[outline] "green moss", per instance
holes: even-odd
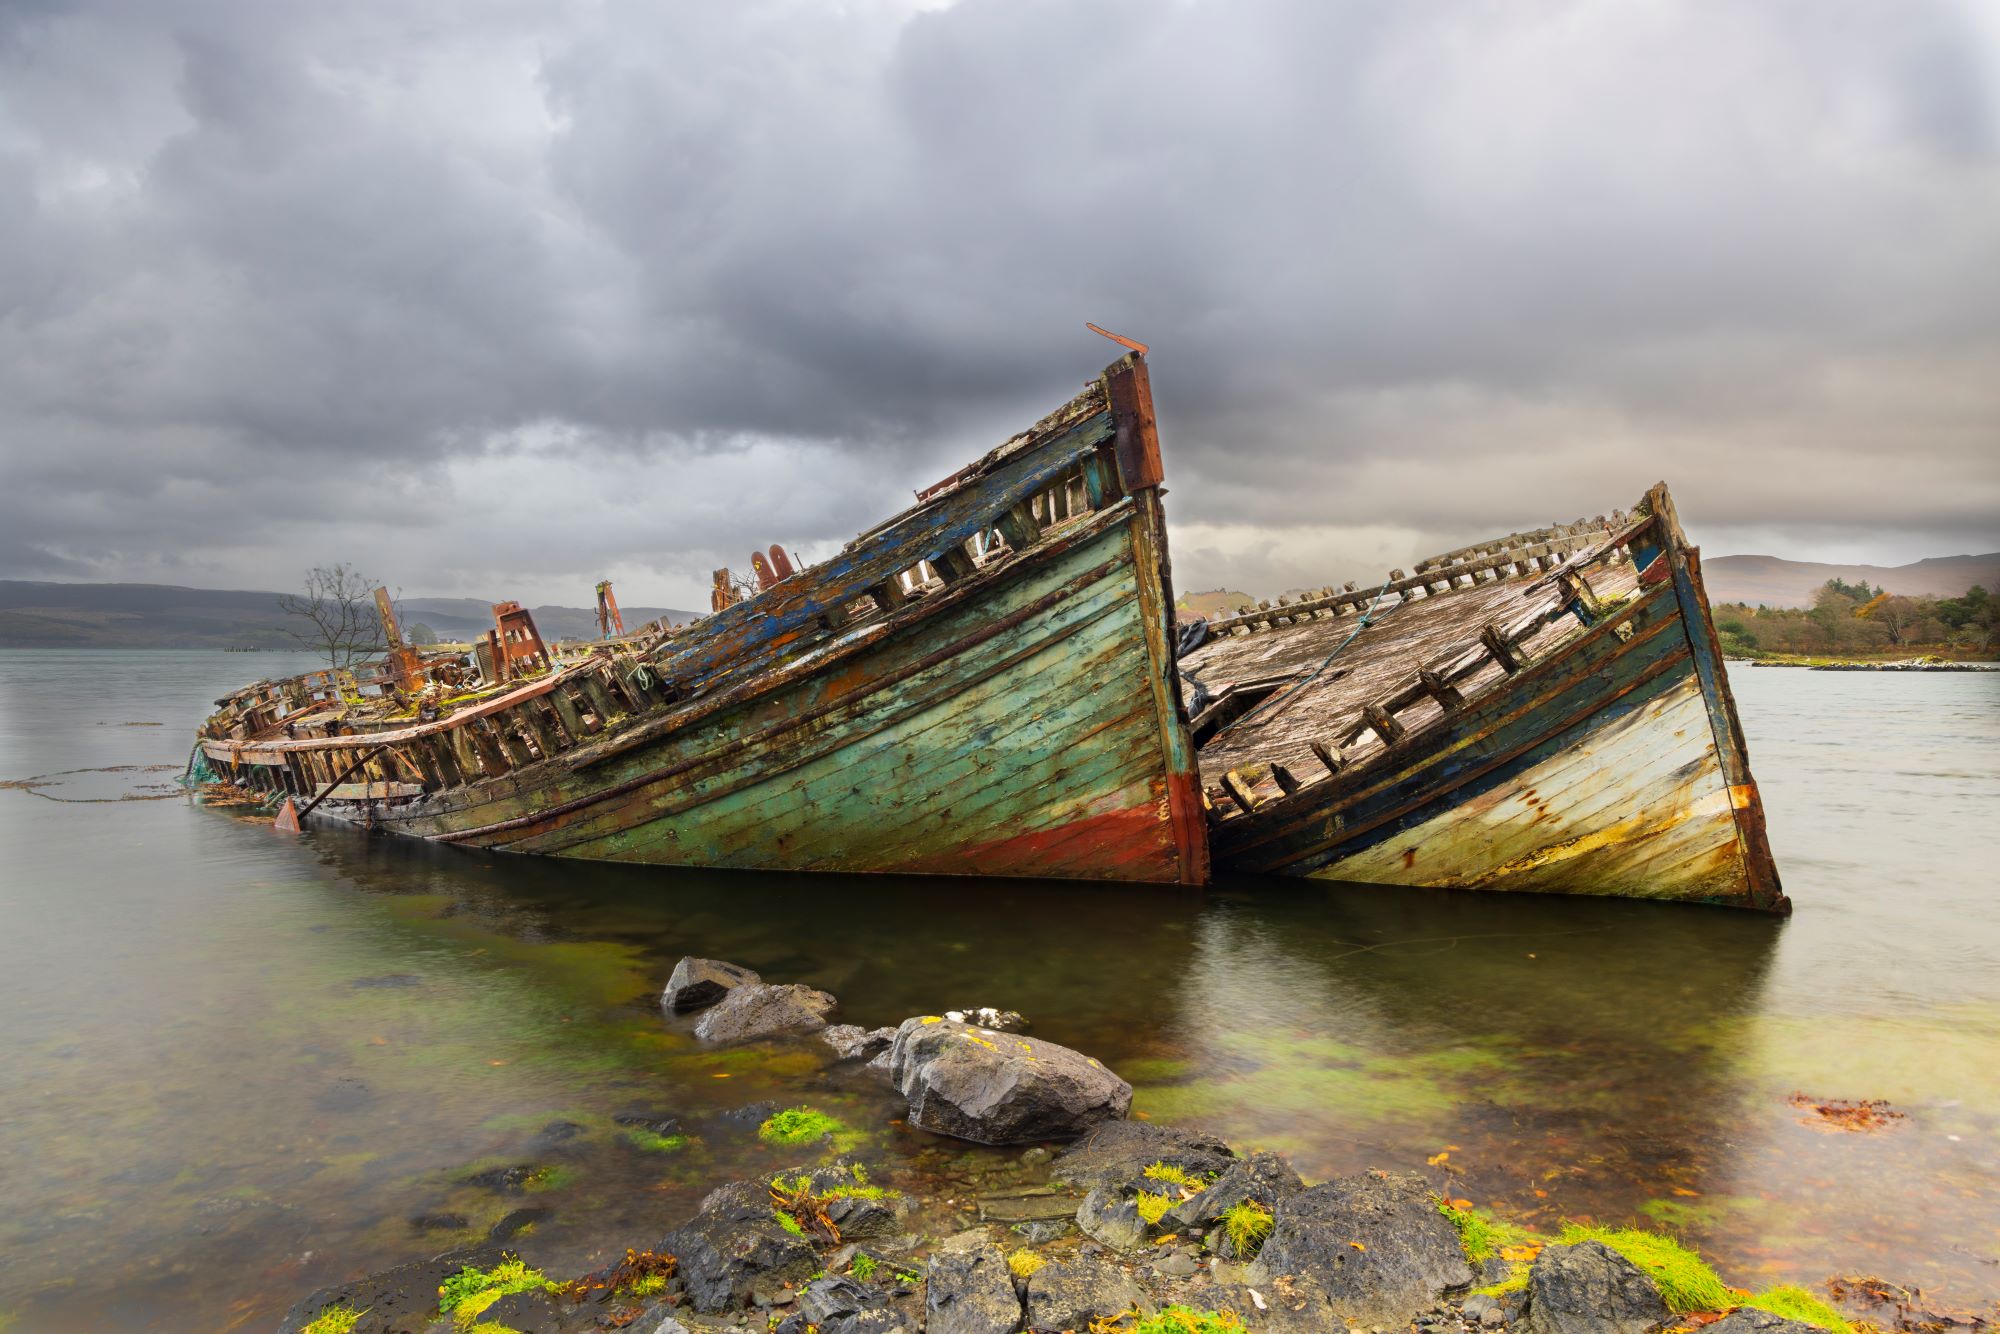
[[[1161,1161],[1157,1161],[1142,1171],[1145,1177],[1185,1187],[1198,1192],[1204,1189],[1209,1183],[1206,1179],[1187,1172],[1181,1168]]]
[[[1273,1213],[1255,1200],[1246,1199],[1233,1205],[1222,1214],[1222,1224],[1239,1260],[1254,1258],[1273,1229],[1274,1221]]]
[[[478,1315],[502,1297],[514,1293],[539,1289],[553,1291],[559,1287],[539,1271],[529,1267],[517,1256],[506,1256],[489,1271],[467,1266],[448,1278],[439,1289],[439,1308],[441,1316],[449,1317],[462,1330],[472,1329]]]
[[[783,1229],[803,1239],[806,1235],[804,1229],[797,1219],[790,1214],[778,1209],[773,1209],[773,1216]]]
[[[1792,1285],[1779,1285],[1746,1300],[1743,1305],[1814,1325],[1837,1334],[1854,1334],[1853,1326],[1829,1305],[1805,1289]]]
[[[1637,1230],[1588,1227],[1569,1223],[1560,1239],[1565,1244],[1594,1239],[1621,1255],[1653,1278],[1669,1308],[1678,1313],[1719,1311],[1736,1303],[1734,1294],[1697,1252],[1666,1236]]]
[[[1438,1200],[1435,1208],[1457,1231],[1462,1248],[1469,1263],[1478,1264],[1491,1256],[1497,1248],[1494,1232],[1488,1221],[1473,1212],[1456,1208],[1447,1202]]]
[[[763,1123],[758,1130],[759,1137],[768,1143],[791,1146],[815,1142],[831,1134],[846,1130],[845,1122],[804,1105],[777,1113]]]
[[[865,1253],[857,1253],[851,1262],[849,1268],[851,1274],[864,1282],[870,1280],[880,1266],[879,1261]]]
[[[301,1334],[350,1334],[355,1325],[366,1312],[355,1309],[345,1303],[340,1303],[324,1309],[302,1329]],[[10,1324],[12,1320],[0,1320],[0,1331]]]
[[[1029,1249],[1018,1249],[1007,1257],[1007,1263],[1011,1273],[1018,1279],[1026,1280],[1046,1265],[1045,1258]]]
[[[636,1147],[651,1152],[673,1152],[684,1148],[689,1142],[689,1136],[684,1134],[662,1135],[642,1127],[634,1127],[626,1130],[625,1138]]]
[[[1135,1198],[1138,1215],[1148,1226],[1157,1225],[1176,1201],[1167,1196],[1140,1191]]]
[[[900,1198],[901,1192],[891,1188],[869,1185],[838,1185],[818,1194],[817,1198],[824,1200],[848,1198],[880,1201],[890,1199]]]
[[[1132,1334],[1239,1334],[1247,1328],[1235,1313],[1211,1311],[1199,1312],[1185,1306],[1170,1305],[1155,1315],[1140,1318],[1133,1327]]]
[[[1474,1289],[1477,1294],[1496,1298],[1517,1292],[1525,1291],[1528,1283],[1528,1269],[1525,1265],[1516,1268],[1509,1277],[1497,1283]]]

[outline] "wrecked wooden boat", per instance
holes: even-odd
[[[1654,486],[1634,512],[1516,535],[1432,557],[1374,587],[1333,589],[1259,605],[1207,623],[1208,640],[1179,661],[1212,817],[1211,845],[1217,868],[1370,883],[1659,898],[1788,911],[1768,844],[1762,808],[1703,589],[1698,551],[1686,544],[1665,485]]]
[[[471,684],[441,684],[423,663],[390,657],[370,696],[324,674],[252,687],[222,701],[198,741],[209,765],[242,785],[295,799],[298,809],[445,844],[580,858],[713,867],[1034,876],[1198,883],[1207,877],[1204,809],[1173,670],[1172,594],[1160,497],[1162,469],[1146,364],[1138,352],[1120,359],[1065,406],[948,479],[828,560],[801,570],[758,564],[768,586],[636,648],[600,645],[569,660],[549,650],[517,604],[504,604]]]

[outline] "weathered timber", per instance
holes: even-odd
[[[580,659],[544,659],[510,615],[495,629],[491,676],[458,699],[426,698],[422,715],[363,706],[351,720],[363,736],[336,738],[297,709],[212,719],[203,748],[237,747],[280,769],[364,746],[387,748],[379,781],[326,797],[323,811],[410,836],[518,852],[689,865],[1051,876],[1198,883],[1207,879],[1207,820],[1173,658],[1172,590],[1160,496],[1160,451],[1145,365],[1137,355],[1120,360],[1064,408],[919,496],[919,502],[817,565],[796,570],[778,548],[758,564],[760,592],[742,599],[726,571],[717,571],[714,615],[643,642],[601,643]]]
[[[1212,639],[1182,662],[1219,697],[1237,682],[1291,676],[1287,706],[1262,726],[1219,730],[1200,750],[1204,775],[1235,774],[1242,789],[1212,815],[1216,864],[1233,869],[1384,883],[1652,897],[1787,910],[1699,576],[1699,554],[1685,543],[1665,487],[1657,486],[1634,511],[1467,546],[1417,564],[1414,577],[1391,576],[1386,589],[1411,599],[1383,610],[1344,647],[1350,627],[1293,616],[1291,625]],[[1290,787],[1277,774],[1316,760],[1327,777]],[[1376,596],[1350,587],[1331,602],[1354,607]],[[1215,624],[1234,628],[1252,619],[1241,615]],[[1327,736],[1353,748],[1329,750]]]

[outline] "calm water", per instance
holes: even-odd
[[[1737,670],[1737,690],[1795,918],[1649,905],[1251,883],[1209,892],[699,873],[521,861],[316,829],[300,838],[157,794],[185,760],[188,731],[213,697],[249,676],[297,669],[274,655],[0,652],[0,780],[147,764],[0,796],[0,1312],[20,1330],[267,1328],[297,1296],[346,1273],[445,1248],[523,1207],[548,1211],[519,1245],[530,1258],[571,1270],[653,1238],[721,1174],[783,1165],[721,1111],[765,1099],[822,1106],[871,1132],[865,1149],[906,1180],[943,1173],[971,1183],[1000,1158],[887,1125],[895,1110],[871,1084],[829,1076],[811,1050],[707,1052],[657,1014],[656,991],[681,953],[714,954],[835,991],[851,1020],[873,1026],[963,1003],[1020,1008],[1041,1036],[1083,1047],[1133,1079],[1140,1113],[1290,1152],[1310,1178],[1372,1166],[1426,1171],[1445,1190],[1532,1222],[1634,1220],[1681,1228],[1739,1285],[1868,1270],[1970,1303],[2000,1297],[2000,933],[1994,897],[2000,760],[2000,677]],[[1793,1096],[1888,1099],[1906,1117],[1877,1134],[1831,1134],[1803,1124]],[[630,1111],[674,1111],[697,1137],[678,1154],[642,1152],[611,1119]],[[483,1172],[533,1168],[513,1185]]]

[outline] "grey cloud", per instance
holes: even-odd
[[[1665,475],[1695,529],[1906,558],[2000,538],[2000,104],[1995,91],[2000,24],[1975,4],[1798,0],[1643,9],[1535,0],[1434,8],[1377,0],[851,3],[275,6],[244,0],[46,2],[0,14],[0,575],[270,582],[315,559],[403,562],[405,588],[555,596],[604,569],[656,583],[627,597],[687,604],[730,551],[834,543],[1064,396],[1114,350],[1080,330],[1087,318],[1153,342],[1182,583],[1280,586],[1353,576],[1491,531],[1609,509]]]

